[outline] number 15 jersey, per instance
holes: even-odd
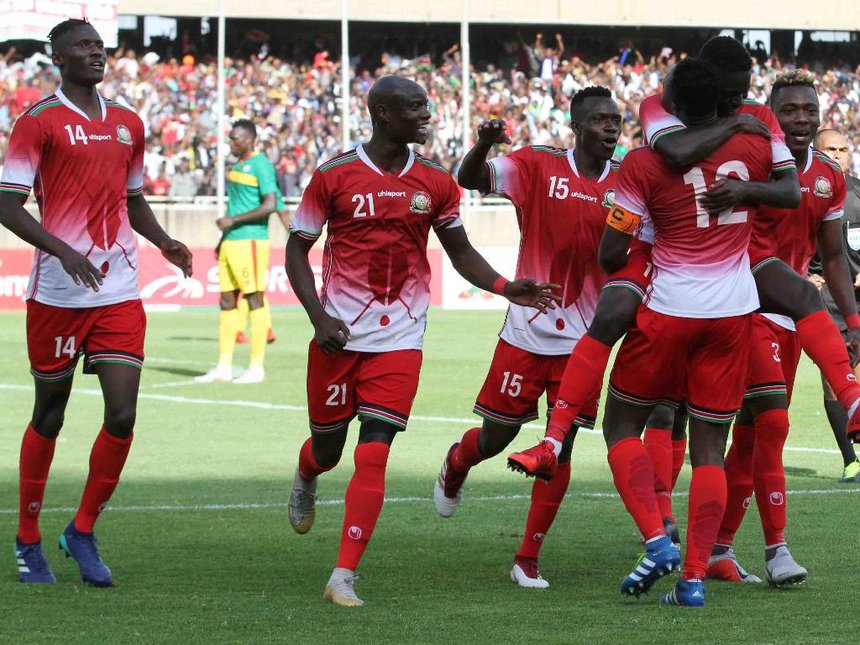
[[[762,137],[740,134],[732,137],[716,151],[697,165],[678,170],[670,168],[655,151],[644,147],[630,152],[621,165],[616,192],[615,204],[652,221],[655,236],[652,257],[655,272],[644,304],[656,312],[684,318],[720,318],[742,315],[758,309],[757,289],[749,266],[748,250],[755,210],[751,207],[742,205],[714,216],[699,205],[698,199],[716,179],[725,177],[756,182],[766,181],[771,173],[772,156],[769,142]]]
[[[316,240],[327,223],[327,237],[324,250],[321,301],[327,313],[343,321],[351,330],[346,349],[363,352],[377,352],[421,348],[430,298],[430,268],[426,253],[429,230],[463,225],[459,217],[459,188],[447,170],[411,151],[404,169],[397,175],[377,169],[361,146],[323,163],[314,173],[290,226],[290,233],[311,240]]]
[[[500,336],[507,342],[521,349],[540,355],[569,355],[592,321],[600,291],[607,277],[599,266],[597,254],[609,207],[613,203],[618,163],[608,160],[597,178],[586,178],[577,167],[573,150],[542,146],[527,146],[505,156],[489,160],[490,191],[508,198],[515,205],[521,237],[516,276],[560,285],[562,301],[558,307],[543,314],[531,308],[510,304]]]

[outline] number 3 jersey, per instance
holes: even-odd
[[[654,229],[652,256],[654,272],[645,303],[652,310],[672,316],[691,318],[720,318],[746,314],[759,308],[756,287],[750,268],[748,250],[755,210],[742,204],[734,210],[711,215],[698,204],[698,199],[719,176],[758,182],[767,181],[771,171],[772,160],[770,143],[762,137],[741,134],[733,136],[716,151],[697,165],[679,170],[671,169],[656,152],[646,147],[636,149],[626,156],[620,168],[615,199],[615,204],[652,222]]]
[[[33,189],[39,208],[43,228],[89,259],[105,276],[98,292],[74,283],[57,258],[37,249],[26,297],[48,305],[72,308],[102,306],[138,298],[136,241],[128,219],[127,198],[142,193],[144,140],[143,124],[135,113],[100,97],[101,118],[93,122],[58,89],[55,94],[37,103],[19,117],[12,132],[0,183],[0,191],[27,195]]]
[[[507,342],[529,352],[545,355],[563,355],[571,353],[575,344],[586,331],[593,318],[599,294],[606,277],[599,265],[597,254],[609,207],[613,203],[617,164],[608,160],[598,177],[590,179],[582,175],[575,163],[574,150],[539,146],[527,146],[505,156],[489,160],[490,192],[504,196],[515,205],[521,238],[516,277],[526,277],[561,285],[561,304],[543,314],[534,309],[510,304],[500,336]]]
[[[351,330],[346,349],[364,352],[376,352],[421,348],[430,298],[430,268],[426,253],[429,230],[463,225],[459,217],[459,188],[447,170],[411,151],[404,169],[397,175],[377,169],[361,146],[325,162],[315,171],[290,226],[290,233],[315,241],[327,224],[320,298],[327,313],[343,321]]]

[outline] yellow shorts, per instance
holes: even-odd
[[[270,250],[270,240],[224,240],[221,244],[218,259],[220,290],[225,293],[238,290],[245,294],[265,291],[266,272],[269,266]]]

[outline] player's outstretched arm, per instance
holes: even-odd
[[[731,179],[721,179],[710,186],[708,190],[700,199],[700,204],[711,213],[716,213],[733,208],[738,204],[763,205],[778,208],[792,209],[797,207],[801,200],[801,192],[796,170],[792,167],[773,173],[771,182],[748,182]]]
[[[23,205],[28,197],[9,193],[0,193],[0,223],[21,239],[37,248],[58,258],[66,271],[72,278],[76,284],[81,284],[97,292],[105,276],[88,259],[57,237],[45,230],[26,210]]]
[[[314,327],[316,342],[325,353],[332,354],[342,350],[349,339],[350,334],[348,326],[342,321],[328,314],[324,309],[316,293],[314,275],[307,255],[315,242],[295,234],[291,234],[286,245],[286,271],[292,287]]]
[[[678,168],[698,163],[715,151],[733,135],[739,133],[757,134],[769,140],[771,136],[768,127],[760,120],[749,114],[740,114],[719,119],[715,124],[699,128],[689,128],[665,134],[653,143],[652,147],[668,165]]]
[[[860,360],[860,329],[853,286],[846,256],[843,249],[842,222],[841,218],[822,222],[817,233],[819,251],[825,281],[832,296],[848,326],[849,336],[848,340],[853,366]]]
[[[250,211],[233,216],[225,216],[216,220],[216,224],[220,230],[225,231],[237,225],[254,222],[268,218],[271,214],[277,210],[276,201],[276,194],[273,192],[265,195],[258,207]]]
[[[522,278],[512,281],[508,281],[498,274],[472,246],[462,226],[437,229],[437,234],[442,245],[456,271],[468,281],[482,289],[501,295],[516,304],[533,307],[544,313],[549,309],[555,309],[555,303],[561,300],[560,296],[552,293],[552,289],[560,289],[560,285],[539,282],[526,278]]]
[[[127,202],[129,222],[132,228],[158,248],[166,259],[182,270],[184,277],[192,276],[192,254],[184,244],[170,237],[157,221],[146,199],[141,195],[128,197]]]
[[[505,134],[506,121],[493,119],[479,124],[477,131],[477,142],[467,154],[460,167],[458,174],[458,182],[461,187],[486,193],[490,190],[489,172],[486,162],[486,157],[493,145],[504,143],[511,143],[511,139]]]

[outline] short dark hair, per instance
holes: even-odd
[[[752,60],[744,46],[737,39],[727,36],[717,36],[708,40],[702,47],[699,53],[699,58],[705,60],[715,66],[720,72],[730,74],[750,71],[752,67]]]
[[[687,115],[697,117],[704,117],[716,112],[720,97],[720,82],[718,70],[710,62],[700,59],[688,58],[675,65],[671,85],[671,96],[676,107]]]
[[[90,22],[85,18],[81,19],[73,18],[69,18],[53,27],[46,38],[53,44],[58,39],[70,31],[80,26],[90,25]]]
[[[578,122],[583,118],[582,109],[585,101],[590,98],[613,98],[610,90],[601,86],[589,86],[575,93],[571,99],[570,110],[571,120]]]
[[[239,119],[234,121],[232,125],[233,128],[240,128],[246,130],[254,139],[257,135],[257,130],[255,125],[252,120],[246,119]]]
[[[775,98],[779,91],[787,87],[808,87],[817,93],[815,89],[815,77],[810,73],[801,69],[797,69],[778,74],[771,88],[769,99],[769,103],[772,107],[775,102]]]

